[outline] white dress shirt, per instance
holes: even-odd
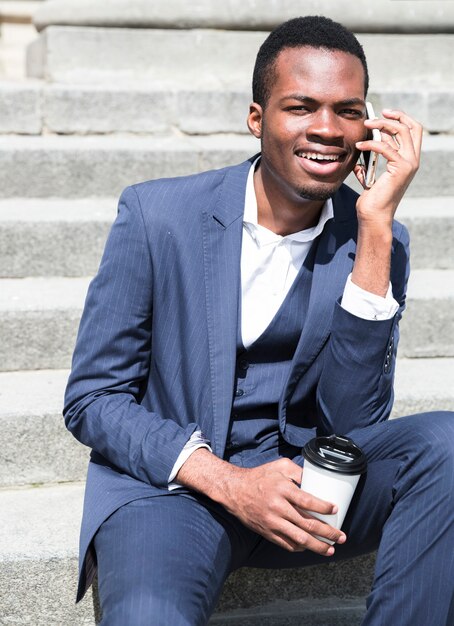
[[[322,209],[318,224],[314,227],[285,236],[281,236],[258,224],[257,205],[253,177],[258,158],[250,168],[246,187],[241,258],[241,332],[243,345],[246,349],[255,342],[270,324],[283,302],[305,260],[314,239],[321,234],[327,221],[333,218],[333,204],[331,199],[327,200]],[[394,300],[390,284],[387,294],[384,298],[366,291],[354,284],[349,274],[344,289],[341,306],[355,316],[370,320],[384,320],[392,318],[398,310],[398,303]],[[200,447],[211,449],[208,441],[200,431],[195,431],[179,455],[169,477],[169,491],[180,486],[173,481],[180,468],[193,452]]]

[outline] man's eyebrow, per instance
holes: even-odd
[[[282,100],[295,100],[311,104],[317,104],[319,103],[317,99],[298,93],[294,93],[285,96]],[[360,98],[349,98],[335,103],[336,105],[349,106],[360,106],[365,107],[365,101]]]
[[[353,106],[357,105],[365,107],[365,102],[363,99],[359,98],[351,98],[349,99],[343,100],[338,103],[338,104],[346,106]]]

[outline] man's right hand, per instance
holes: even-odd
[[[299,486],[303,469],[289,459],[282,459],[254,468],[240,468],[221,460],[206,449],[200,449],[195,451],[183,465],[176,478],[179,483],[202,493],[219,503],[246,526],[270,541],[291,552],[303,551],[307,549],[322,555],[330,556],[335,553],[334,547],[316,538],[315,534],[340,544],[347,540],[343,532],[311,516],[307,511],[312,511],[327,515],[337,513],[337,507],[301,490]]]

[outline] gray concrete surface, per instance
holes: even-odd
[[[125,185],[149,178],[193,172],[240,161],[258,151],[258,143],[247,136],[244,121],[249,100],[250,72],[259,44],[276,22],[302,11],[296,0],[267,0],[267,11],[254,10],[254,4],[231,0],[224,3],[153,0],[120,0],[97,3],[86,0],[60,0],[43,3],[43,19],[63,23],[62,14],[78,4],[70,19],[93,25],[100,19],[124,28],[82,29],[49,28],[28,52],[30,73],[45,76],[47,81],[23,81],[23,51],[33,35],[33,28],[6,23],[0,46],[0,75],[16,82],[0,82],[0,181],[0,276],[23,276],[23,280],[0,280],[0,370],[0,377],[0,623],[40,626],[94,626],[91,594],[76,608],[74,602],[77,572],[77,540],[83,484],[36,486],[84,479],[88,452],[65,430],[60,408],[68,371],[68,367],[88,278],[95,271],[108,227],[115,214],[116,198]],[[452,312],[454,293],[454,259],[452,255],[454,136],[425,137],[422,168],[398,214],[412,234],[413,276],[409,291],[409,305],[403,321],[400,354],[425,358],[400,358],[397,369],[394,416],[425,410],[454,409],[454,332]],[[367,51],[373,81],[370,96],[378,109],[386,105],[404,109],[423,121],[428,132],[454,133],[454,35],[454,6],[452,2],[360,0],[361,7],[346,0],[307,0],[305,12],[325,12],[358,31]],[[366,557],[354,563],[297,571],[240,571],[229,579],[213,624],[335,626],[359,623],[372,574],[373,557]],[[423,34],[401,37],[390,34],[400,30]],[[127,29],[139,22],[158,30]],[[64,133],[88,136],[52,137],[48,133]],[[55,274],[74,278],[43,278]],[[426,358],[434,353],[451,357]],[[116,136],[95,137],[93,132]]]
[[[27,86],[5,81],[0,81],[0,133],[14,133],[37,134],[41,133],[42,127],[41,90],[39,86],[33,81],[27,82]]]
[[[78,443],[66,429],[61,415],[64,390],[69,372],[65,370],[37,370],[0,373],[0,437],[2,444],[0,451],[0,487],[22,484],[85,480],[88,457],[88,449]],[[454,410],[454,359],[399,359],[397,368],[393,417],[434,410]]]
[[[63,396],[68,374],[68,370],[42,370],[38,371],[0,373],[0,439],[2,443],[0,451],[0,487],[37,483],[85,480],[89,451],[75,440],[66,430],[62,416]]]
[[[73,607],[77,576],[76,560],[79,528],[82,510],[83,484],[69,484],[30,488],[0,489],[0,604],[2,611],[2,624],[31,624],[35,626],[92,624],[93,616],[90,594],[79,607]],[[247,569],[241,570],[230,577],[217,609],[223,612],[266,605],[278,600],[285,601],[329,598],[327,606],[333,608],[333,589],[338,599],[345,598],[345,607],[352,607],[351,596],[363,597],[370,588],[374,558],[370,555],[344,563],[328,563],[321,566],[302,570],[263,571]],[[322,606],[322,602],[315,602],[312,608]]]
[[[81,519],[84,485],[75,483],[70,485],[57,485],[0,490],[0,564],[20,559],[31,560],[74,557],[77,553],[78,535]]]
[[[300,626],[304,623],[304,626],[359,626],[365,613],[366,608],[364,599],[341,599],[328,597],[322,600],[308,600],[278,601],[259,607],[251,609],[238,609],[215,615],[209,622],[209,626]]]
[[[152,81],[167,85],[193,86],[208,85],[212,87],[241,84],[250,79],[257,52],[267,33],[263,32],[214,30],[200,29],[178,31],[161,29],[94,28],[49,26],[28,49],[28,75],[56,82],[75,83],[95,83],[126,80],[148,84]],[[372,88],[401,89],[403,84],[409,90],[422,87],[448,89],[453,88],[454,35],[417,35],[363,34],[359,38],[366,52]],[[430,54],[421,54],[421,50],[430,50]]]
[[[152,178],[187,174],[241,162],[259,150],[259,141],[249,135],[226,134],[206,136],[184,136],[177,132],[163,137],[117,136],[46,136],[38,137],[0,136],[0,198],[24,197],[35,198],[57,197],[80,198],[91,196],[117,196],[126,185]],[[454,178],[452,174],[454,163],[454,136],[442,135],[424,137],[421,168],[407,191],[407,197],[454,196]]]
[[[82,307],[89,279],[85,278],[28,278],[24,279],[5,279],[1,280],[2,296],[0,303],[0,371],[37,369],[64,368],[69,366]],[[454,320],[452,314],[454,295],[454,270],[414,270],[408,290],[408,304],[401,330],[400,356],[408,357],[454,357]]]
[[[74,345],[82,306],[88,284],[88,279],[33,278],[19,280],[3,280],[1,284],[2,294],[0,301],[0,371],[31,369],[57,369],[69,366],[71,353]]]
[[[57,84],[51,86],[44,91],[43,116],[45,126],[53,132],[64,133],[88,133],[123,132],[146,133],[167,133],[176,128],[186,134],[236,133],[248,133],[246,119],[251,99],[250,81],[241,88],[224,89],[204,87],[179,89],[177,84],[170,86],[149,81],[138,90],[135,85],[84,85],[76,86]]]
[[[399,358],[397,362],[395,380],[395,400],[392,414],[394,418],[415,413],[442,410],[449,410],[454,411],[454,358],[425,358],[413,359]]]
[[[71,137],[46,136],[40,137],[0,137],[0,198],[18,197],[43,198],[52,196],[59,197],[83,198],[91,196],[117,196],[126,185],[152,178],[181,175],[241,162],[259,150],[257,139],[247,136],[229,135],[202,137],[182,137],[177,132],[174,136],[156,137],[107,136]]]
[[[454,269],[454,251],[453,247],[454,233],[454,197],[435,197],[433,198],[403,198],[397,212],[397,218],[406,225],[410,233],[411,259],[411,269]]]
[[[117,199],[108,199],[100,198],[76,200],[55,199],[16,199],[0,200],[0,277],[79,276],[92,275],[96,273],[109,229],[116,215]]]
[[[269,30],[284,20],[300,15],[303,11],[301,4],[298,0],[262,0],[259,9],[255,3],[246,3],[241,0],[229,0],[220,4],[207,0],[189,4],[183,0],[174,0],[170,3],[165,0],[105,0],[102,5],[86,0],[51,0],[43,4],[33,20],[39,30],[53,24],[101,26],[183,28],[205,28]],[[358,0],[353,4],[347,0],[304,0],[304,14],[321,14],[343,23],[352,30],[368,32],[448,32],[453,29],[454,13],[452,3],[438,0],[413,2],[408,0],[397,2],[382,0],[379,4],[364,0]]]
[[[32,488],[0,489],[0,593],[1,623],[5,625],[61,626],[65,624],[77,626],[94,623],[92,606],[90,596],[77,609],[74,602],[77,583],[77,555],[78,535],[82,509],[83,484],[74,484]]]
[[[95,133],[118,132],[163,133],[175,128],[186,134],[247,133],[246,118],[252,96],[249,76],[244,78],[244,84],[215,88],[204,87],[196,88],[160,85],[154,81],[147,90],[146,86],[96,85],[51,85],[43,89],[42,118],[44,127],[56,133]],[[427,91],[425,86],[413,91],[382,89],[370,91],[368,97],[373,102],[377,112],[386,107],[401,109],[420,121],[428,132],[437,133],[454,133],[454,90],[443,88]]]
[[[221,87],[179,85],[177,80],[173,86],[150,81],[123,85],[117,82],[110,84],[48,84],[44,81],[34,80],[20,82],[0,81],[0,133],[37,134],[45,133],[72,134],[121,133],[158,134],[170,133],[176,129],[186,134],[247,133],[246,118],[251,97],[250,76],[245,76],[240,84]],[[414,90],[402,89],[393,90],[384,88],[370,91],[368,97],[373,103],[377,113],[386,107],[401,109],[420,121],[428,133],[454,133],[454,90],[441,87],[429,91],[423,86]]]
[[[401,357],[449,357],[454,356],[454,318],[452,314],[454,302],[454,270],[414,270],[410,277],[407,294],[407,306],[401,326],[401,338],[399,352]]]
[[[13,198],[0,200],[0,277],[7,278],[57,276],[88,276],[96,273],[107,235],[116,214],[118,198],[99,198],[70,200],[56,198],[42,199]],[[397,216],[409,229],[411,240],[411,269],[454,269],[454,256],[452,244],[454,237],[454,197],[434,197],[430,198],[409,198],[404,200],[398,210]]]

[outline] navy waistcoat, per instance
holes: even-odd
[[[285,299],[272,321],[259,338],[246,350],[242,344],[239,322],[238,329],[235,391],[226,450],[224,458],[237,465],[251,467],[273,460],[280,456],[292,457],[299,453],[299,449],[292,447],[283,440],[279,433],[277,412],[279,400],[304,323],[311,288],[312,272],[317,242],[314,242],[308,255]]]

